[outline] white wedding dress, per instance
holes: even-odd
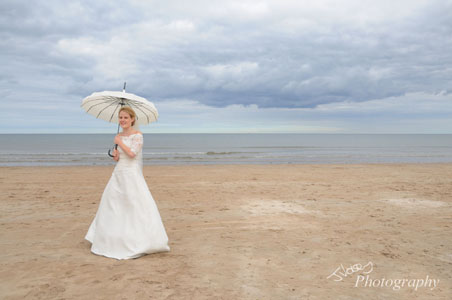
[[[158,252],[169,251],[168,238],[156,204],[148,188],[142,172],[142,154],[143,136],[139,133],[128,136],[121,136],[122,141],[136,154],[135,158],[131,158],[119,147],[120,158],[104,191],[95,217],[88,230],[85,239],[92,243],[91,251],[95,254],[117,259],[127,259],[136,258],[146,254]]]

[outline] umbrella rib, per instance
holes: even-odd
[[[117,101],[117,98],[116,97],[108,96],[101,96],[103,97],[98,97],[93,99],[89,99],[89,96],[88,99],[85,99],[83,104],[81,105],[84,105],[89,102],[96,101]]]
[[[137,109],[141,111],[145,115],[147,119],[147,123],[150,123],[149,116],[141,109],[143,108],[147,110],[154,115],[155,120],[157,120],[157,119],[154,113],[151,109],[149,109],[144,105],[141,106],[134,102],[130,102],[130,104],[134,105]]]
[[[105,110],[111,106],[117,104],[115,105],[119,104],[117,102],[119,101],[117,97],[107,96],[102,96],[106,99],[91,99],[91,101],[103,101],[101,102],[93,105],[86,111],[88,112],[94,107],[98,105],[109,103],[111,103],[110,104],[106,106],[97,114],[96,118],[98,118],[103,112]],[[109,122],[111,122],[112,119],[114,115],[114,113],[117,109],[117,106],[110,118]]]
[[[106,101],[111,99],[111,101],[115,101],[115,98],[113,97],[109,97],[105,96],[101,98],[87,99],[86,99],[82,105],[82,106],[90,102],[95,101]]]
[[[147,114],[137,105],[135,104],[137,103],[129,102],[129,105],[132,106],[130,107],[135,106],[135,109],[137,109],[141,111],[146,117],[147,119],[148,124],[149,122],[149,118]],[[138,121],[138,117],[137,115],[137,119]]]
[[[153,109],[147,105],[143,103],[136,101],[134,101],[133,104],[140,108],[144,108],[145,109],[151,113],[152,113],[156,121],[157,119],[157,117]],[[148,120],[149,122],[149,117]]]
[[[116,104],[117,106],[118,104],[113,102],[112,103],[108,105],[101,110],[96,117],[97,119],[101,113],[105,110],[111,106]],[[117,109],[116,107],[115,111]],[[111,117],[110,120],[111,122]]]
[[[152,107],[148,107],[150,106],[139,102],[131,102],[135,107],[143,109],[150,112],[151,114],[153,111]]]
[[[87,112],[88,112],[93,108],[99,105],[110,103],[113,103],[114,105],[114,100],[106,101],[108,100],[103,100],[95,99],[98,101],[103,101],[98,103],[97,103],[90,106],[89,107],[86,111]],[[83,108],[83,105],[87,104],[85,102],[82,106]]]
[[[95,101],[100,102],[91,106],[89,109],[91,109],[91,107],[93,107],[97,105],[104,104],[117,101],[117,98],[109,96],[103,96],[102,98],[88,99],[83,103],[82,102],[82,107],[84,107],[88,102],[92,102]]]
[[[120,105],[117,105],[110,118],[110,122],[109,120],[110,123],[112,119],[115,114],[115,113],[117,110],[119,106]],[[118,122],[119,124],[119,120],[118,118]]]

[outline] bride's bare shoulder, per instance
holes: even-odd
[[[143,135],[144,134],[140,131],[135,131],[134,135],[135,134],[139,134]]]

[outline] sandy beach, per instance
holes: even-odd
[[[0,299],[365,299],[450,299],[452,290],[452,164],[370,164],[366,165],[227,165],[145,166],[144,175],[159,209],[169,237],[170,252],[147,255],[138,259],[118,261],[90,253],[90,243],[83,238],[97,210],[100,198],[114,167],[0,167],[1,207],[1,242]]]

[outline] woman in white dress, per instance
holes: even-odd
[[[168,238],[157,207],[144,178],[142,171],[142,153],[143,137],[142,133],[134,129],[135,119],[135,112],[130,107],[122,107],[119,112],[119,121],[123,131],[115,137],[114,141],[118,146],[118,150],[113,151],[114,159],[117,163],[110,179],[104,191],[95,217],[88,230],[85,239],[92,243],[91,251],[95,254],[117,259],[127,259],[136,258],[146,254],[158,252],[169,251]]]

